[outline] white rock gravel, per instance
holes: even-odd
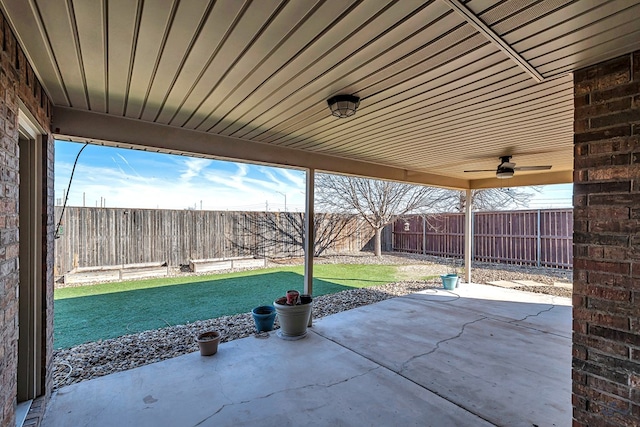
[[[75,383],[171,358],[199,350],[194,336],[212,328],[221,332],[223,343],[252,335],[262,340],[269,334],[256,334],[253,320],[250,313],[239,314],[131,334],[116,338],[83,344],[71,348],[56,350],[54,354],[54,387],[58,388]],[[348,290],[314,298],[313,307],[314,319],[387,299],[416,292],[425,289],[442,287],[438,275],[453,271],[450,263],[443,263],[442,259],[417,255],[384,254],[380,259],[368,254],[352,254],[320,258],[317,263],[393,264],[403,266],[400,271],[408,280],[375,287]],[[544,269],[529,267],[474,263],[472,278],[474,283],[485,283],[496,280],[530,280],[551,285],[555,282],[572,283],[572,272],[568,270]],[[550,294],[571,297],[571,288],[548,286],[521,286],[518,290]],[[297,264],[301,259],[275,261],[270,265]],[[435,278],[424,280],[410,280],[410,278],[424,278],[430,276]]]

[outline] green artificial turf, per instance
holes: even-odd
[[[55,311],[54,340],[56,348],[66,348],[83,343],[121,336],[127,334],[222,316],[248,312],[256,306],[270,304],[289,289],[303,290],[303,266],[296,266],[205,276],[194,276],[178,278],[166,278],[101,284],[70,288],[56,289],[55,294]],[[318,265],[314,266],[314,296],[338,292],[346,289],[380,285],[396,281],[396,267],[381,265]]]

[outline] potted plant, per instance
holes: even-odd
[[[196,340],[199,346],[201,356],[209,356],[217,353],[218,345],[221,339],[221,334],[217,331],[208,331],[202,333],[197,336]]]
[[[252,314],[256,328],[258,332],[265,332],[272,331],[276,315],[275,306],[267,305],[257,307],[252,310]]]
[[[310,296],[306,295],[302,299],[304,303],[301,301],[299,293],[295,290],[295,294],[291,291],[287,291],[287,301],[283,304],[282,298],[277,299],[273,304],[275,308],[280,326],[277,334],[280,338],[288,340],[297,340],[305,337],[307,333],[307,329],[311,314],[312,301]]]
[[[457,274],[445,274],[447,275],[442,275],[440,276],[445,290],[454,290],[457,284],[458,278]]]

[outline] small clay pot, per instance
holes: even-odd
[[[208,331],[198,335],[196,340],[199,346],[201,356],[208,356],[213,355],[217,353],[218,345],[221,339],[221,334],[217,331]]]
[[[308,304],[312,302],[312,298],[310,294],[301,294],[300,297],[300,303],[303,304]]]
[[[296,305],[300,294],[297,290],[288,290],[286,294],[286,296],[287,302],[286,300],[287,305]]]

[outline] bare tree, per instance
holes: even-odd
[[[412,213],[444,211],[446,205],[456,201],[456,192],[432,187],[338,175],[318,174],[316,178],[316,202],[318,209],[333,213],[356,214],[365,220],[375,232],[374,251],[376,256],[381,256],[381,232],[384,227],[398,217]]]
[[[497,188],[478,190],[472,190],[472,208],[476,211],[486,211],[523,208],[527,208],[534,193],[518,188],[511,188]],[[466,196],[465,192],[459,192],[459,197],[457,209],[460,213],[464,211],[466,204]],[[540,190],[536,187],[531,187],[535,192]]]
[[[239,231],[237,239],[231,243],[238,249],[263,256],[275,256],[279,255],[296,256],[303,254],[305,245],[305,230],[304,213],[296,212],[257,212],[245,214],[242,224],[238,224]],[[353,215],[333,214],[315,214],[314,219],[314,256],[319,256],[339,243],[355,232],[357,225],[357,219]]]

